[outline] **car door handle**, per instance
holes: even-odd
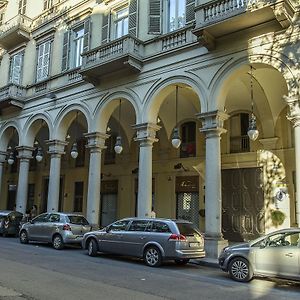
[[[286,253],[285,256],[289,257],[293,257],[293,253]]]
[[[142,240],[143,240],[147,237],[143,236],[139,238],[141,239]]]

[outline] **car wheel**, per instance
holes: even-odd
[[[253,272],[249,263],[246,259],[239,257],[237,258],[235,258],[230,262],[229,267],[229,273],[232,279],[233,279],[240,282],[247,282],[251,280],[253,276]]]
[[[28,237],[28,235],[26,231],[24,230],[22,231],[21,232],[19,238],[21,243],[23,244],[27,244],[29,242]]]
[[[146,264],[147,265],[151,267],[156,267],[160,266],[162,262],[162,258],[160,250],[155,246],[151,246],[147,248],[144,253],[144,261]]]
[[[179,265],[184,265],[188,263],[190,259],[175,259],[175,263]]]
[[[97,255],[98,249],[97,243],[94,239],[90,239],[88,243],[88,254],[89,256],[93,256],[93,257]]]
[[[57,250],[60,250],[64,248],[64,243],[62,237],[59,235],[55,235],[53,239],[53,248]]]

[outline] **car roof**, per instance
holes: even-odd
[[[124,218],[120,220],[117,221],[126,220],[138,220],[155,221],[165,221],[178,223],[182,223],[193,224],[190,221],[186,220],[178,219],[162,218],[155,218],[143,217],[145,218],[141,217],[127,217],[129,218]]]
[[[8,214],[13,213],[17,214],[22,215],[22,213],[17,211],[9,210],[0,210],[0,215],[5,216],[10,215]]]

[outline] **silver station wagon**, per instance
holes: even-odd
[[[190,259],[196,259],[205,257],[204,244],[204,239],[201,233],[190,222],[182,220],[161,219],[155,218],[148,219],[140,218],[127,218],[115,222],[101,230],[89,232],[84,235],[82,243],[82,247],[88,250],[88,255],[92,256],[96,256],[98,252],[111,253],[121,255],[143,258],[145,263],[149,266],[154,267],[160,266],[163,260],[174,260],[179,264],[184,264],[188,263]]]
[[[92,230],[92,226],[88,222],[82,215],[65,213],[58,213],[45,213],[38,216],[33,219],[29,222],[22,225],[19,235],[21,243],[27,243],[30,241],[35,241],[51,243],[55,249],[59,250],[63,248],[65,244],[81,244],[82,239],[84,234],[89,231]]]
[[[289,228],[276,231],[249,242],[231,246],[225,247],[219,256],[219,265],[222,270],[229,273],[233,280],[244,282],[249,281],[256,275],[272,277],[277,277],[295,280],[300,280],[300,228]]]

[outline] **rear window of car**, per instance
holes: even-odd
[[[177,226],[179,230],[180,234],[187,236],[192,235],[200,235],[200,233],[197,229],[196,227],[191,224],[187,223],[176,223]]]
[[[82,216],[73,216],[69,215],[68,217],[69,219],[69,223],[79,225],[87,225],[89,224],[87,220]]]

